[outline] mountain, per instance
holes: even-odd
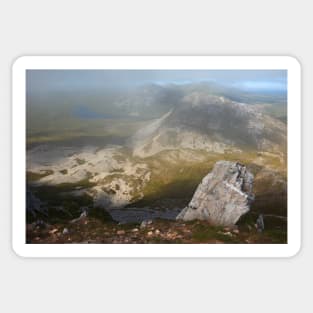
[[[46,109],[45,99],[36,101],[27,107],[27,140],[29,144],[27,152],[27,190],[32,199],[36,199],[36,213],[40,203],[44,219],[46,215],[71,219],[88,207],[105,207],[120,222],[147,215],[172,218],[187,205],[201,180],[212,168],[217,161],[222,160],[245,163],[255,177],[254,188],[256,192],[256,199],[253,210],[260,210],[285,215],[287,206],[287,191],[286,148],[287,144],[286,105],[278,95],[268,95],[261,96],[223,88],[214,84],[201,84],[173,85],[162,86],[153,84],[122,91],[113,91],[108,94],[100,91],[81,94],[78,90],[74,97],[64,97],[60,94],[55,97],[56,104]],[[248,102],[238,101],[242,99]]]
[[[286,147],[286,124],[264,113],[259,107],[233,101],[221,96],[210,95],[204,92],[195,91],[183,97],[180,105],[169,111],[160,118],[156,119],[135,133],[130,142],[135,156],[144,157],[148,157],[165,150],[182,149],[202,150],[216,153],[235,152],[248,150],[265,151],[284,154]]]

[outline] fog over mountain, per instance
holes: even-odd
[[[88,90],[105,89],[123,89],[128,87],[139,86],[150,84],[157,84],[161,85],[174,84],[178,85],[205,82],[216,82],[222,85],[231,86],[248,90],[287,90],[287,72],[283,70],[27,70],[27,90],[33,93],[40,92],[42,93],[50,91]]]
[[[71,70],[67,71],[57,70],[27,70],[27,111],[30,127],[28,131],[34,130],[39,122],[39,115],[43,125],[48,127],[52,120],[58,119],[60,121],[66,117],[72,119],[120,118],[139,119],[149,119],[161,117],[171,109],[184,105],[186,96],[197,93],[221,96],[236,102],[251,104],[260,104],[277,113],[281,119],[285,119],[287,96],[287,79],[285,71],[255,71],[249,70],[208,71],[204,70],[158,71],[126,71],[122,70],[116,71],[87,71]]]

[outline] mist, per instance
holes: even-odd
[[[27,93],[34,95],[41,95],[52,92],[66,92],[81,90],[106,90],[106,92],[123,89],[129,89],[145,85],[154,84],[162,86],[167,85],[185,85],[197,83],[214,83],[228,87],[232,87],[240,89],[277,90],[287,91],[287,71],[283,70],[27,70]]]

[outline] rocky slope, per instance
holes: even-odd
[[[85,147],[81,149],[65,147],[54,149],[47,145],[40,145],[30,150],[27,157],[27,169],[29,174],[36,174],[39,179],[28,183],[33,187],[45,185],[48,186],[59,186],[71,184],[74,188],[69,193],[74,196],[78,196],[86,194],[92,197],[94,201],[94,205],[110,207],[120,207],[129,203],[135,196],[139,198],[143,196],[141,192],[146,183],[150,180],[150,171],[146,163],[141,161],[136,162],[123,151],[123,148],[118,146],[99,149],[95,147]]]
[[[249,149],[279,153],[284,153],[286,146],[286,124],[261,112],[258,107],[232,101],[223,97],[214,96],[199,92],[194,92],[184,97],[181,104],[161,117],[137,132],[132,138],[131,143],[134,150],[134,155],[141,157],[147,157],[155,154],[161,151],[181,148],[185,149],[204,150],[208,152],[222,153],[229,152],[236,152]]]

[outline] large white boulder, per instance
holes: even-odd
[[[227,226],[235,224],[241,216],[250,210],[250,205],[254,198],[252,191],[254,178],[252,173],[247,170],[247,167],[237,162],[223,161],[218,161],[211,172],[205,176],[194,194],[192,199],[187,207],[182,210],[176,218],[186,221],[198,219],[201,220],[207,220],[213,224]]]

